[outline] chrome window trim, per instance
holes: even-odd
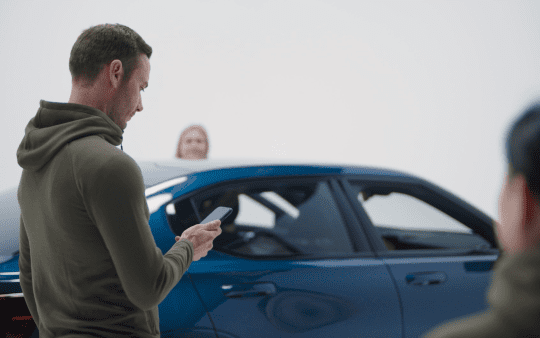
[[[145,196],[147,197],[156,193],[160,191],[184,182],[187,180],[187,176],[182,176],[184,177],[180,177],[169,180],[166,181],[155,185],[150,187],[145,190]]]
[[[171,200],[172,200],[173,195],[169,193],[164,193],[166,194],[160,194],[147,198],[147,204],[149,211],[150,215],[151,214],[155,212],[161,208],[161,206],[167,203]]]
[[[12,294],[4,294],[0,295],[0,298],[22,298],[24,297],[23,293],[14,293]]]
[[[19,275],[20,277],[20,272],[2,272],[4,273],[0,273],[0,283],[18,283],[20,282]]]

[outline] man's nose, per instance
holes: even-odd
[[[139,112],[143,110],[142,99],[139,99],[138,108],[137,106],[137,111]]]

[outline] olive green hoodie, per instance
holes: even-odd
[[[140,169],[133,159],[115,146],[121,144],[123,131],[105,114],[97,109],[82,105],[41,101],[37,114],[30,121],[25,130],[25,135],[17,151],[18,163],[23,169],[18,191],[18,199],[21,208],[19,262],[21,287],[30,312],[39,329],[41,338],[87,336],[112,337],[126,336],[135,337],[159,337],[158,305],[179,281],[192,262],[193,247],[190,241],[179,241],[164,255],[156,245],[149,226],[149,212],[145,197],[145,189]]]
[[[485,311],[440,325],[421,337],[426,338],[499,338],[540,337],[540,248],[513,255],[504,253],[495,266],[492,282],[487,295],[489,306]]]

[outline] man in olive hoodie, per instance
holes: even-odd
[[[510,130],[506,144],[506,149],[509,170],[501,191],[499,201],[499,221],[496,225],[498,241],[504,251],[502,256],[495,266],[493,280],[487,296],[490,307],[483,312],[448,323],[443,324],[427,333],[423,338],[460,338],[465,337],[488,338],[540,337],[540,105],[532,105],[523,115],[519,117]]]
[[[26,302],[42,338],[55,337],[159,337],[158,305],[178,282],[191,263],[205,256],[212,247],[212,242],[221,232],[219,221],[193,226],[176,238],[176,242],[165,255],[157,248],[148,223],[149,215],[141,172],[135,161],[116,146],[121,144],[123,131],[133,115],[143,110],[140,92],[148,85],[152,50],[137,33],[128,27],[117,24],[95,26],[83,31],[72,48],[69,65],[72,76],[72,92],[68,103],[41,102],[37,114],[29,122],[17,153],[18,162],[23,169],[18,192],[18,198],[21,210],[20,229],[20,282]]]

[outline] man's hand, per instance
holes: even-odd
[[[177,242],[183,239],[190,241],[193,245],[194,252],[193,261],[197,261],[201,258],[206,256],[208,251],[212,249],[213,245],[213,241],[216,237],[222,233],[220,226],[221,222],[220,220],[216,220],[205,224],[199,224],[192,226],[184,231],[181,236],[176,236],[176,240]]]

